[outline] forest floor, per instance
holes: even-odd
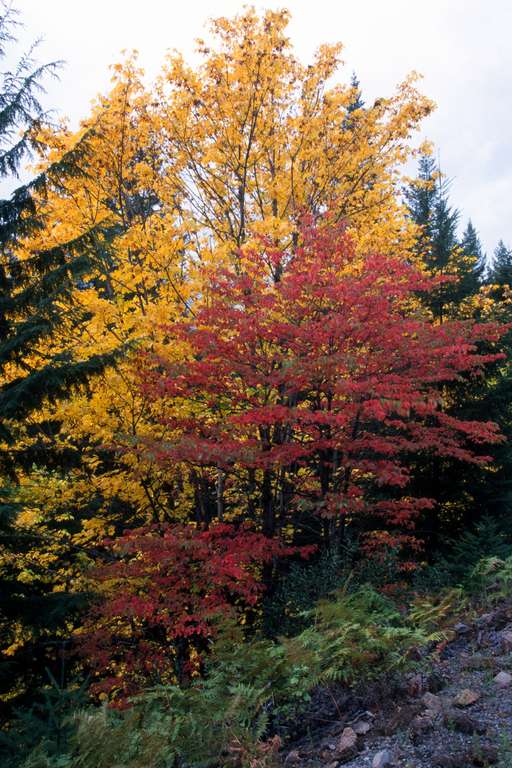
[[[382,680],[350,693],[340,687],[318,693],[298,727],[292,743],[288,743],[282,754],[283,764],[289,768],[415,768],[465,768],[494,765],[504,768],[512,768],[512,602],[468,622],[455,625],[452,640],[418,662],[419,671],[411,672],[401,678]]]

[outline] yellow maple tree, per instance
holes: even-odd
[[[43,535],[53,510],[67,509],[76,521],[62,536],[66,546],[87,548],[111,529],[144,520],[188,515],[193,505],[193,488],[188,479],[161,469],[148,454],[111,449],[132,446],[142,437],[165,438],[133,376],[133,357],[141,348],[155,351],[168,342],[164,324],[194,311],[195,304],[208,299],[204,287],[204,269],[227,263],[242,269],[245,245],[258,235],[270,236],[279,247],[296,245],[298,222],[305,211],[318,215],[328,209],[349,225],[358,251],[412,252],[414,229],[406,215],[399,195],[403,166],[412,152],[411,137],[433,105],[416,90],[416,75],[408,77],[391,97],[377,99],[373,105],[354,109],[354,87],[339,82],[341,45],[321,45],[310,65],[299,62],[287,35],[288,11],[268,11],[260,15],[250,8],[237,16],[212,21],[212,45],[199,41],[200,63],[192,68],[179,54],[169,55],[154,85],[146,86],[134,53],[114,67],[111,93],[99,98],[75,134],[64,128],[44,134],[49,153],[41,161],[43,167],[87,137],[86,173],[56,184],[44,201],[46,227],[20,244],[18,257],[23,259],[49,243],[58,245],[91,231],[90,265],[73,290],[73,303],[86,319],[79,326],[62,327],[52,344],[80,359],[92,353],[122,352],[116,362],[81,391],[55,405],[49,403],[32,416],[22,439],[41,440],[53,449],[76,456],[69,469],[24,471],[20,477],[20,499],[30,490],[30,515],[20,516],[20,525],[29,523]],[[59,427],[45,432],[49,421]],[[43,545],[36,556],[46,557]]]

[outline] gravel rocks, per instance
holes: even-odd
[[[494,678],[494,681],[499,688],[505,688],[509,687],[512,683],[512,675],[504,671],[500,671]]]
[[[391,752],[388,750],[380,750],[374,757],[372,761],[372,768],[390,768],[395,764]]]
[[[500,758],[504,765],[509,756],[499,755],[508,738],[512,743],[512,650],[507,650],[505,634],[512,631],[512,602],[467,624],[471,631],[458,634],[439,656],[422,662],[423,671],[411,673],[401,681],[395,681],[394,688],[382,682],[370,684],[354,693],[350,702],[345,701],[337,728],[334,720],[328,728],[334,734],[329,741],[336,749],[325,749],[325,735],[304,739],[307,749],[299,749],[301,757],[296,760],[293,749],[286,764],[293,768],[467,768],[495,765]],[[361,714],[370,709],[375,718]],[[439,686],[430,683],[431,679],[439,681]],[[344,751],[337,750],[341,743],[345,745]]]

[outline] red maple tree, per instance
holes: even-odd
[[[189,525],[156,525],[126,532],[120,539],[104,542],[114,559],[94,571],[94,578],[102,587],[98,600],[76,639],[94,677],[92,689],[96,694],[106,693],[121,702],[145,685],[187,679],[190,674],[200,669],[202,658],[215,631],[218,617],[246,613],[255,606],[263,590],[260,574],[262,566],[274,558],[298,554],[308,556],[312,548],[287,548],[276,539],[271,540],[243,525],[239,527],[218,523],[203,531]]]
[[[246,610],[256,603],[272,577],[272,566],[283,556],[312,550],[286,547],[280,542],[341,544],[348,525],[363,520],[368,551],[415,545],[414,526],[418,513],[432,506],[432,499],[414,497],[408,488],[411,460],[428,453],[478,464],[489,461],[482,447],[502,439],[494,423],[458,420],[446,412],[447,383],[482,374],[485,365],[501,355],[493,349],[505,329],[497,325],[462,321],[435,325],[416,297],[439,285],[407,260],[374,254],[358,257],[346,229],[323,222],[321,226],[306,225],[301,232],[302,246],[291,253],[264,245],[242,255],[243,273],[223,271],[211,275],[206,302],[193,318],[168,327],[169,338],[180,343],[180,360],[141,356],[140,387],[154,401],[170,436],[166,442],[147,442],[138,449],[148,451],[163,465],[180,466],[195,490],[194,524],[141,529],[127,534],[111,545],[118,559],[95,574],[106,585],[106,598],[98,605],[82,638],[82,648],[100,679],[95,689],[131,693],[148,681],[178,679],[199,668],[219,610]]]
[[[191,354],[184,360],[145,357],[141,362],[140,388],[157,402],[172,439],[143,446],[163,464],[182,465],[195,488],[196,516],[206,525],[213,519],[252,519],[269,538],[286,529],[317,526],[319,537],[340,542],[349,521],[365,519],[368,545],[412,542],[411,531],[419,511],[433,505],[430,498],[414,498],[408,491],[410,457],[429,453],[478,464],[490,460],[481,447],[501,440],[495,423],[458,420],[445,411],[445,385],[463,378],[482,375],[485,365],[500,356],[493,347],[504,331],[497,324],[456,321],[435,325],[416,297],[437,288],[439,281],[428,277],[404,257],[392,258],[374,253],[358,256],[346,228],[323,221],[319,226],[307,221],[301,232],[302,246],[290,252],[277,250],[264,243],[243,254],[241,272],[222,271],[211,274],[206,302],[193,318],[168,326],[169,339],[185,342]]]

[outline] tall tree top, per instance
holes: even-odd
[[[12,68],[0,72],[0,180],[9,177],[19,178],[20,164],[33,153],[41,151],[43,147],[39,136],[39,129],[49,120],[49,115],[42,106],[40,99],[44,92],[43,81],[49,75],[55,75],[61,62],[55,61],[40,65],[33,59],[37,41],[19,58]],[[19,234],[22,223],[25,231],[37,226],[33,193],[45,188],[46,179],[39,175],[28,184],[18,187],[12,194],[10,199],[0,199],[0,247],[5,247]],[[17,43],[16,33],[21,25],[18,11],[3,0],[0,4],[0,61],[5,60],[9,47]]]
[[[364,100],[362,96],[362,91],[360,86],[360,82],[355,72],[353,72],[351,78],[350,84],[353,92],[353,96],[351,101],[346,110],[350,113],[355,111],[355,110],[363,108],[365,104]]]
[[[512,285],[512,249],[508,249],[503,240],[500,240],[494,251],[490,279],[492,283],[500,285]]]
[[[43,81],[47,75],[54,75],[60,62],[51,62],[40,66],[33,57],[37,41],[21,56],[13,67],[0,73],[0,178],[11,175],[18,176],[21,162],[32,150],[41,148],[37,135],[37,130],[48,117],[39,99],[44,92]],[[16,31],[21,25],[18,16],[18,11],[3,1],[0,5],[0,60],[6,58],[8,46],[17,42]]]
[[[482,282],[485,276],[487,261],[486,255],[483,251],[478,233],[470,218],[462,236],[461,245],[464,255],[470,260],[472,267],[474,273],[479,282]]]
[[[432,225],[433,214],[438,193],[438,189],[436,185],[436,179],[437,167],[434,159],[429,154],[421,154],[419,161],[418,172],[417,178],[404,191],[406,203],[412,218],[417,225],[428,230],[423,233],[427,236]]]
[[[457,281],[444,285],[430,301],[431,308],[437,318],[441,318],[447,314],[457,314],[460,303],[469,297],[477,294],[484,277],[486,266],[486,258],[481,246],[477,231],[472,222],[469,220],[460,242],[457,233],[460,216],[458,209],[451,205],[449,194],[450,190],[450,180],[443,176],[436,161],[430,154],[421,153],[417,177],[404,191],[404,197],[411,218],[417,226],[415,250],[418,256],[431,274],[458,277]]]

